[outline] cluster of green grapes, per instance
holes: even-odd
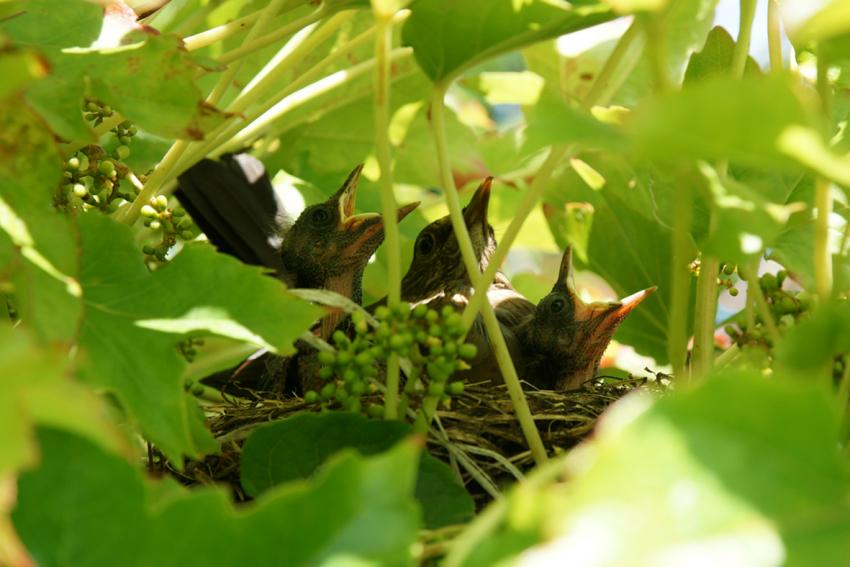
[[[190,363],[194,361],[197,355],[197,348],[204,345],[204,340],[202,339],[188,338],[178,343],[178,352],[183,356],[186,361]]]
[[[122,200],[133,201],[140,190],[133,183],[121,184],[131,171],[123,162],[130,154],[129,145],[137,132],[137,128],[128,121],[124,121],[111,130],[119,143],[110,154],[100,145],[89,145],[82,148],[67,159],[64,166],[64,182],[57,198],[57,205],[63,208],[70,208],[84,211],[95,208],[107,213],[116,211]],[[87,101],[84,107],[86,119],[97,125],[113,114],[112,108],[95,101]]]
[[[729,294],[733,297],[737,297],[739,290],[735,287],[736,281],[733,277],[737,270],[736,265],[729,263],[723,263],[720,267],[720,271],[717,279],[718,285],[727,289]]]
[[[448,382],[454,371],[470,368],[466,361],[475,357],[477,353],[475,345],[463,343],[464,331],[460,315],[449,305],[438,311],[421,304],[412,309],[405,302],[392,308],[379,307],[374,314],[379,324],[371,329],[363,312],[355,312],[351,317],[354,339],[337,329],[332,338],[337,350],[319,352],[320,377],[326,382],[320,391],[305,392],[305,402],[329,405],[339,403],[345,410],[361,412],[361,395],[377,391],[374,382],[379,376],[379,369],[393,353],[411,362],[411,370],[400,398],[399,414],[404,415],[412,400],[430,398],[447,404],[450,397],[463,393],[463,383],[459,381]],[[366,408],[367,416],[384,417],[383,405],[373,404]],[[427,387],[422,380],[426,375],[428,379]]]
[[[157,195],[141,208],[141,214],[144,219],[144,225],[152,230],[161,234],[160,242],[155,245],[143,245],[143,252],[152,260],[164,262],[170,248],[174,246],[178,239],[189,240],[197,236],[197,228],[181,206],[169,207],[168,198],[163,195]]]
[[[811,306],[811,296],[805,291],[798,292],[783,289],[783,284],[788,275],[786,270],[781,270],[776,275],[767,273],[762,275],[759,279],[759,285],[770,309],[772,317],[776,323],[780,332],[794,326],[799,319],[807,314]],[[730,338],[737,343],[739,347],[756,346],[767,348],[774,346],[771,338],[764,328],[763,322],[760,316],[756,313],[754,317],[754,324],[751,329],[745,321],[738,322],[737,326],[727,325],[725,329]]]

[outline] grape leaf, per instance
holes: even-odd
[[[508,0],[494,0],[484,3],[473,0],[418,0],[409,5],[412,14],[404,26],[402,37],[404,43],[413,47],[416,59],[423,71],[435,82],[445,82],[478,63],[507,51],[518,49],[539,41],[588,27],[611,19],[614,15],[601,4],[588,1],[558,4],[541,0],[526,0],[519,2]]]
[[[69,219],[54,209],[53,198],[62,178],[60,157],[52,134],[28,107],[20,96],[13,95],[0,104],[0,229],[8,235],[19,251],[3,269],[11,271],[23,320],[45,341],[71,341],[76,335],[81,309],[76,260],[78,256],[76,238]]]
[[[20,477],[17,506],[11,515],[19,535],[39,565],[176,565],[198,564],[231,565],[244,561],[246,549],[250,550],[252,565],[314,565],[356,560],[361,564],[406,565],[411,562],[411,548],[418,531],[418,512],[411,498],[419,448],[407,441],[382,454],[367,459],[348,453],[332,460],[314,480],[279,486],[264,495],[256,502],[236,510],[223,489],[209,488],[189,492],[170,483],[144,484],[139,469],[78,437],[50,429],[41,429],[38,436],[43,455],[41,466]]]
[[[403,422],[369,420],[357,414],[338,412],[320,414],[300,414],[278,422],[259,427],[252,432],[245,444],[241,456],[241,483],[249,495],[258,496],[276,485],[298,479],[307,479],[314,475],[327,460],[343,449],[352,448],[366,456],[382,452],[411,434],[411,427]],[[467,521],[473,516],[474,504],[469,494],[459,485],[446,465],[425,452],[420,460],[415,495],[422,507],[425,527],[432,529]]]
[[[8,19],[0,22],[0,29],[4,32],[18,45],[36,47],[41,50],[53,52],[64,48],[77,47],[87,47],[99,37],[103,20],[103,6],[86,0],[27,0],[11,2],[8,8],[14,15]]]
[[[667,361],[667,336],[672,273],[669,258],[672,247],[671,225],[672,211],[669,204],[675,185],[659,177],[636,172],[620,158],[602,154],[589,154],[583,158],[606,179],[605,187],[599,191],[589,188],[572,167],[550,179],[544,198],[552,230],[561,248],[567,246],[563,215],[553,213],[576,207],[575,203],[585,203],[592,207],[592,218],[587,247],[587,267],[601,276],[611,285],[619,298],[655,285],[660,289],[627,316],[615,335],[616,340],[632,346],[639,352],[654,357],[661,365]],[[689,302],[689,321],[692,317],[693,302]]]
[[[287,294],[278,281],[203,244],[187,245],[168,266],[149,274],[128,228],[95,214],[80,217],[82,253],[80,272],[85,308],[80,340],[87,353],[81,367],[82,376],[91,383],[114,391],[150,438],[174,459],[181,454],[197,455],[210,448],[210,438],[194,440],[192,421],[200,422],[201,416],[187,406],[180,376],[185,364],[174,347],[181,337],[158,332],[151,328],[173,333],[208,332],[245,341],[249,332],[261,345],[292,353],[292,343],[320,314],[321,310]]]
[[[788,168],[794,165],[777,143],[790,126],[816,127],[811,97],[783,76],[748,77],[740,81],[721,76],[685,86],[681,92],[655,97],[636,109],[629,125],[640,155],[658,160],[675,161],[699,159],[730,159],[736,163],[758,166]],[[727,96],[734,91],[735,97]]]
[[[500,559],[520,555],[531,564],[569,564],[580,560],[596,566],[720,564],[783,565],[841,564],[850,552],[849,470],[836,441],[838,421],[827,393],[812,385],[740,372],[714,376],[694,388],[680,390],[653,402],[648,395],[629,396],[606,413],[593,439],[568,455],[548,476],[541,471],[511,493],[506,502],[485,514],[454,544],[446,566],[494,565]]]

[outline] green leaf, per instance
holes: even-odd
[[[747,264],[757,259],[767,248],[772,247],[783,232],[792,214],[806,208],[805,204],[800,202],[787,205],[771,202],[754,189],[731,178],[721,178],[717,171],[703,162],[698,168],[704,178],[709,199],[714,211],[713,230],[699,241],[700,251],[737,264]]]
[[[780,367],[810,381],[825,370],[832,371],[834,357],[850,352],[850,305],[844,302],[832,302],[821,306],[808,318],[800,322],[787,333],[776,348],[777,361]]]
[[[641,156],[664,161],[681,161],[697,159],[729,159],[737,163],[759,166],[788,168],[792,165],[777,144],[791,126],[810,128],[815,126],[813,102],[808,94],[792,84],[787,76],[751,77],[739,80],[722,77],[705,80],[693,85],[686,85],[682,91],[649,100],[635,111],[630,122],[631,133]]]
[[[704,46],[700,51],[693,54],[688,64],[685,75],[684,83],[689,84],[715,77],[721,77],[729,74],[733,57],[735,41],[726,29],[720,26],[715,26],[709,33]],[[757,75],[761,73],[759,66],[753,58],[748,56],[746,62],[746,74]]]
[[[13,522],[22,540],[39,565],[185,565],[190,564],[233,565],[245,560],[245,550],[250,548],[252,565],[319,565],[347,559],[383,565],[408,565],[411,561],[411,547],[418,531],[418,512],[411,498],[419,448],[404,441],[389,451],[367,460],[348,453],[331,461],[313,481],[292,483],[268,492],[256,502],[236,510],[224,490],[210,488],[189,492],[171,483],[145,486],[138,469],[77,437],[45,428],[38,434],[43,457],[40,467],[21,476]]]
[[[364,456],[381,453],[411,434],[412,429],[408,424],[396,421],[381,421],[369,420],[357,414],[338,412],[318,414],[305,413],[255,429],[244,445],[241,457],[241,482],[248,494],[258,496],[278,484],[311,477],[329,459],[343,449],[352,448]],[[464,488],[458,484],[452,472],[445,464],[424,452],[419,465],[415,495],[423,509],[425,526],[431,529],[464,522],[471,519],[475,504]]]
[[[404,26],[402,37],[404,43],[413,47],[416,59],[423,71],[435,82],[449,81],[465,70],[487,59],[508,51],[522,48],[533,43],[591,26],[611,19],[613,15],[608,9],[598,3],[584,1],[571,4],[564,3],[558,4],[541,0],[494,0],[484,3],[473,0],[417,0],[410,5],[412,14]]]
[[[79,342],[88,352],[81,368],[82,376],[91,383],[114,391],[153,442],[172,458],[182,454],[196,455],[213,448],[209,434],[199,441],[192,436],[202,418],[185,404],[181,373],[185,363],[174,348],[184,333],[211,333],[241,340],[251,340],[284,353],[292,352],[292,342],[321,314],[321,310],[287,294],[278,281],[203,244],[187,245],[170,264],[150,275],[128,228],[95,214],[80,217],[82,252],[80,275],[86,309]],[[181,334],[177,336],[156,332],[152,328]]]
[[[36,47],[41,50],[56,51],[64,48],[79,47],[88,47],[98,38],[103,22],[103,6],[86,0],[24,0],[10,3],[9,9],[16,15],[0,23],[0,29],[19,45]]]
[[[605,187],[598,191],[590,188],[571,167],[553,178],[546,189],[544,206],[552,232],[562,249],[572,241],[573,234],[588,239],[586,267],[605,278],[619,298],[655,285],[660,289],[625,318],[614,339],[633,347],[642,354],[654,357],[658,363],[665,364],[667,359],[667,335],[669,316],[671,270],[669,255],[672,248],[670,197],[676,185],[660,177],[636,172],[622,159],[602,154],[589,154],[582,157],[606,179]],[[588,206],[592,213],[592,224],[565,227],[564,211],[577,209],[582,210],[582,218],[587,219]],[[586,230],[590,230],[589,237],[583,235]],[[577,259],[585,261],[578,253]]]
[[[11,272],[23,320],[45,341],[72,341],[77,332],[81,308],[76,259],[78,255],[76,237],[68,217],[57,212],[53,206],[53,198],[62,178],[60,158],[52,134],[19,96],[11,96],[0,104],[0,230],[6,233],[17,248],[20,256],[14,255],[5,269]]]
[[[593,565],[686,565],[695,564],[788,565],[839,564],[850,554],[850,513],[847,464],[836,441],[838,422],[828,395],[815,387],[743,373],[711,377],[698,387],[680,390],[654,402],[648,395],[629,396],[607,413],[593,439],[513,491],[504,504],[486,512],[455,545],[445,565],[490,565],[519,553],[530,562],[571,564],[580,560]]]

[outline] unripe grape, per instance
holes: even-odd
[[[404,302],[396,304],[393,308],[393,314],[400,318],[404,319],[408,317],[410,312],[410,305]]]
[[[350,342],[344,332],[340,330],[337,330],[333,333],[332,338],[334,342],[338,347],[347,346]]]
[[[413,309],[412,313],[413,317],[418,319],[423,317],[427,314],[428,308],[425,304],[419,304]]]
[[[444,346],[444,352],[448,355],[452,355],[456,354],[457,350],[457,344],[453,342],[447,342]]]
[[[366,366],[371,365],[374,361],[374,359],[370,352],[366,351],[358,354],[355,358],[355,363],[360,366]]]
[[[463,359],[470,360],[474,358],[477,354],[477,349],[476,345],[470,343],[466,343],[459,346],[457,351],[459,357]]]
[[[101,113],[104,115],[110,115],[112,114],[112,110],[110,106],[105,104],[101,106]]]
[[[733,287],[729,289],[729,295],[733,297],[734,297],[738,296],[739,292],[739,291],[737,288]]]
[[[797,304],[791,297],[786,295],[787,296],[782,297],[778,304],[778,307],[780,311],[780,314],[784,314],[791,313],[795,312],[797,308]]]
[[[92,101],[89,101],[85,106],[85,110],[86,110],[90,112],[98,112],[100,109],[99,105]]]
[[[331,382],[324,385],[320,391],[320,398],[325,401],[329,400],[334,397],[337,389],[337,386],[335,382]]]
[[[423,344],[427,342],[429,338],[428,334],[423,330],[418,330],[415,335],[416,341],[417,342],[421,344]]]
[[[736,268],[734,264],[730,264],[728,263],[724,265],[723,269],[723,273],[727,275],[732,275],[735,271]]]
[[[392,350],[397,351],[401,349],[406,345],[405,341],[403,337],[399,335],[392,335],[389,339],[389,345]]]
[[[437,321],[439,317],[439,314],[434,310],[429,309],[426,314],[425,318],[429,323],[433,323]]]
[[[442,334],[442,329],[439,325],[435,324],[433,324],[429,326],[428,333],[433,337],[440,337]]]
[[[345,351],[337,352],[336,361],[336,367],[345,367],[349,365],[353,359],[353,355],[349,352]]]
[[[451,315],[455,313],[455,311],[453,307],[449,305],[445,305],[441,310],[441,314],[444,319],[448,318]]]
[[[319,369],[319,376],[321,379],[326,381],[330,379],[334,376],[334,370],[330,367],[326,366]]]
[[[181,232],[180,236],[185,240],[191,240],[194,236],[192,232],[188,230]]]
[[[175,217],[182,217],[186,215],[186,210],[181,207],[177,207],[172,211],[172,215]]]
[[[453,382],[448,384],[446,388],[447,393],[451,395],[461,395],[464,391],[464,382]]]
[[[382,346],[377,345],[370,347],[369,351],[374,358],[380,360],[386,358],[387,354],[386,350]]]
[[[336,389],[334,396],[334,397],[338,402],[342,402],[346,401],[349,397],[349,393],[344,389]]]
[[[390,312],[388,308],[385,306],[379,306],[375,311],[375,318],[383,320],[387,318]]]
[[[154,198],[155,203],[155,207],[162,211],[166,209],[168,205],[168,198],[164,195],[159,195]]]
[[[442,396],[445,390],[444,384],[439,382],[431,382],[428,387],[428,395],[438,397]]]
[[[359,413],[361,410],[361,402],[359,398],[355,397],[351,397],[345,401],[344,405],[344,409],[351,412],[355,413]]]
[[[161,227],[161,222],[157,220],[153,220],[148,226],[153,230],[159,230]]]
[[[156,251],[155,248],[149,245],[145,245],[142,249],[143,253],[147,255],[154,255]]]
[[[378,372],[378,370],[373,366],[368,366],[366,367],[361,369],[361,373],[363,377],[371,378],[377,376]]]
[[[326,351],[320,351],[318,354],[318,359],[321,364],[326,365],[331,365],[335,362],[336,356],[334,352]]]
[[[781,288],[784,282],[788,275],[788,272],[785,270],[780,270],[776,275],[777,283],[780,288]]]
[[[98,169],[101,173],[107,176],[112,176],[116,172],[114,163],[110,160],[104,160],[100,162]]]
[[[117,158],[123,160],[130,156],[130,148],[126,145],[119,145],[115,150],[115,154]]]
[[[83,184],[79,183],[75,183],[72,188],[73,192],[76,196],[81,198],[85,197],[88,193],[88,189]]]
[[[141,215],[146,217],[153,218],[158,216],[158,212],[150,205],[144,205],[141,209]]]
[[[426,370],[428,374],[434,381],[443,382],[448,378],[448,373],[441,366],[433,362],[431,362],[426,365]]]
[[[128,136],[120,136],[119,135],[118,140],[122,145],[126,146],[130,144],[132,139]]]
[[[320,401],[320,397],[319,393],[313,390],[308,390],[304,395],[304,401],[309,404],[314,404]]]
[[[430,347],[430,354],[436,356],[442,355],[444,351],[444,348],[442,344],[436,344]]]
[[[760,279],[760,284],[763,290],[767,291],[771,291],[777,288],[777,281],[776,277],[772,274],[767,273],[762,275]]]
[[[131,124],[127,130],[129,135],[131,136],[135,136],[136,135],[138,131],[136,126]]]
[[[79,168],[80,164],[80,161],[78,157],[74,156],[73,155],[70,159],[69,157],[67,164],[68,168],[75,170]]]
[[[349,385],[360,380],[360,375],[358,371],[352,367],[348,367],[343,373],[343,380],[346,385]]]
[[[462,323],[462,318],[460,314],[456,312],[452,312],[452,313],[445,317],[443,326],[447,328],[459,327]]]
[[[367,415],[372,418],[377,419],[383,418],[384,414],[384,406],[377,404],[370,404],[367,408]]]
[[[366,392],[367,386],[361,381],[353,383],[350,387],[349,390],[352,395],[359,396],[363,395]]]

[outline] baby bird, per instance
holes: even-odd
[[[571,273],[572,250],[569,246],[563,255],[557,280],[551,292],[538,303],[533,315],[514,330],[520,348],[515,358],[517,369],[521,379],[541,389],[566,390],[574,388],[595,376],[602,356],[615,331],[626,316],[658,288],[652,287],[636,293],[618,302],[604,302],[586,303],[579,298],[568,281]]]

